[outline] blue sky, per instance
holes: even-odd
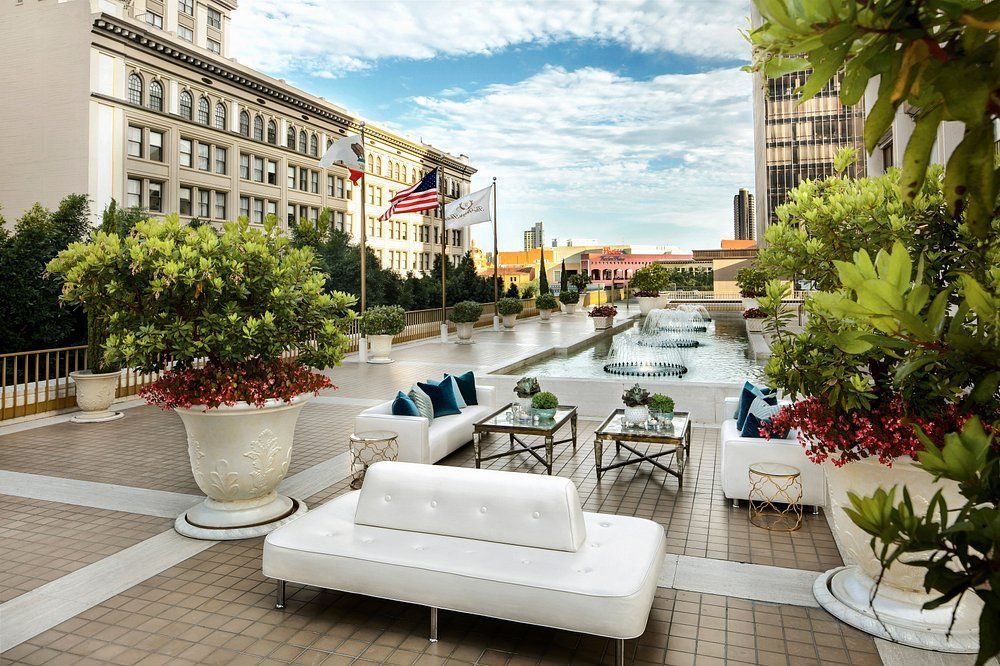
[[[748,54],[739,32],[749,8],[743,1],[681,0],[565,0],[502,2],[427,0],[419,1],[243,0],[234,15],[232,55],[245,63],[330,100],[371,121],[453,152],[468,154],[478,171],[472,187],[485,186],[497,175],[501,249],[519,247],[522,229],[543,219],[547,237],[591,237],[606,241],[709,248],[732,234],[732,195],[753,183],[751,79],[739,70]],[[492,245],[491,232],[483,225],[473,235],[483,247]]]

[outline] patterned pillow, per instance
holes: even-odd
[[[761,438],[760,425],[766,423],[776,414],[781,411],[782,407],[776,404],[777,401],[774,395],[762,397],[756,397],[751,404],[741,432],[741,437],[756,438]]]
[[[734,417],[736,421],[737,429],[742,431],[751,404],[756,397],[769,396],[774,396],[774,390],[768,387],[759,387],[748,381],[744,385],[740,395],[738,407]]]
[[[432,421],[434,417],[433,405],[429,396],[415,383],[408,392],[408,396],[415,404],[420,415],[428,419],[428,421]]]

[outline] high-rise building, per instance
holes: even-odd
[[[366,128],[366,192],[352,186],[345,167],[319,168],[319,157],[336,138],[359,131],[360,120],[338,106],[243,65],[228,57],[230,14],[238,8],[236,0],[64,0],[60,2],[0,2],[0,57],[5,73],[0,106],[0,204],[10,222],[37,201],[52,209],[65,194],[89,194],[95,219],[113,198],[126,207],[142,207],[155,216],[176,213],[185,221],[219,222],[245,216],[254,225],[274,214],[282,225],[303,217],[316,220],[323,209],[331,209],[331,224],[358,237],[364,223],[368,242],[383,266],[404,273],[429,271],[442,248],[440,210],[397,215],[384,223],[377,219],[393,195],[439,165],[441,190],[447,201],[467,194],[474,169],[465,155],[454,156],[369,123]],[[448,260],[455,264],[470,246],[467,230],[446,230]],[[366,202],[366,220],[360,214],[362,196]]]
[[[734,210],[734,239],[739,240],[753,240],[756,236],[756,214],[754,206],[754,195],[749,193],[746,188],[741,188],[738,193],[734,198],[733,208]]]
[[[541,247],[543,240],[543,224],[540,220],[530,228],[524,231],[523,236],[523,248],[525,251]]]

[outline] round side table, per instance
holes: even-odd
[[[359,433],[353,433],[350,437],[351,467],[352,480],[350,486],[353,490],[361,487],[368,467],[377,462],[388,460],[395,461],[398,455],[398,433],[391,431],[367,431]]]
[[[801,527],[803,518],[802,489],[799,470],[793,466],[777,463],[756,463],[749,466],[749,519],[752,525],[773,531],[795,531]]]

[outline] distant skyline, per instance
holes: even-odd
[[[711,247],[732,235],[732,198],[741,186],[753,190],[752,80],[740,70],[750,51],[738,31],[746,26],[748,1],[639,0],[493,3],[480,1],[348,2],[325,0],[242,0],[232,19],[232,57],[327,99],[369,120],[454,153],[466,153],[478,170],[471,187],[485,187],[497,176],[501,250],[521,248],[524,229],[543,219],[547,238],[590,237],[609,243]],[[492,231],[483,224],[473,232],[482,249],[492,249]]]

